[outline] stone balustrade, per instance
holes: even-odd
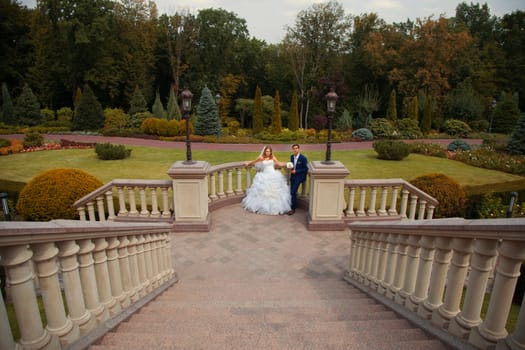
[[[525,258],[525,219],[504,219],[470,220],[454,218],[417,221],[379,222],[351,222],[351,246],[348,270],[345,279],[351,283],[360,286],[371,293],[390,300],[401,307],[402,312],[415,315],[422,320],[427,320],[432,326],[444,331],[479,349],[525,349],[525,303],[522,303],[515,329],[510,336],[505,328],[521,266]],[[486,315],[482,319],[481,314],[484,297],[487,292],[489,299]]]
[[[415,220],[432,219],[434,211],[439,202],[434,198],[402,179],[374,179],[352,180],[346,179],[344,185],[346,198],[345,221],[351,221],[407,219]]]
[[[169,223],[146,223],[86,222],[66,220],[57,220],[49,222],[3,222],[0,228],[0,262],[6,274],[6,298],[0,292],[0,349],[10,350],[19,349],[42,349],[83,348],[82,343],[88,334],[94,336],[128,317],[130,313],[150,300],[177,280],[171,261],[170,234],[172,227]],[[7,303],[13,307],[20,334],[20,339],[14,339],[6,308]],[[39,299],[43,305],[46,323],[42,323],[39,308]]]

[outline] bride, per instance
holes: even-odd
[[[276,165],[282,167],[287,165],[280,162],[273,154],[271,146],[265,146],[259,157],[252,161],[245,163],[246,166],[250,166],[255,165],[257,172],[253,179],[253,184],[246,190],[246,195],[242,201],[243,208],[254,213],[272,215],[280,215],[291,211],[291,199],[290,190],[285,178],[281,171],[275,169]]]

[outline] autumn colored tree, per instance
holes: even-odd
[[[291,101],[290,108],[288,123],[288,128],[292,131],[296,131],[299,127],[299,123],[298,104],[298,100],[297,91],[294,90]]]
[[[274,107],[272,115],[272,121],[271,128],[272,132],[274,135],[278,135],[281,133],[282,129],[282,123],[280,95],[278,89],[275,94],[274,101]]]
[[[261,90],[259,86],[257,86],[255,96],[254,102],[253,111],[252,130],[254,135],[259,133],[263,131],[264,125],[264,119],[262,101],[262,94]]]

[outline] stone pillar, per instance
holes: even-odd
[[[418,310],[420,303],[426,299],[428,295],[428,289],[430,282],[432,263],[434,256],[434,237],[426,236],[422,236],[420,243],[421,248],[420,255],[420,259],[416,276],[417,278],[414,292],[405,302],[405,306],[410,310],[414,312]]]
[[[208,188],[207,177],[210,166],[209,163],[201,161],[195,161],[190,164],[180,161],[176,161],[168,171],[168,174],[173,180],[174,221],[173,226],[175,231],[210,231],[210,220],[208,210]]]
[[[330,165],[320,161],[313,161],[309,163],[310,171],[310,180],[311,182],[309,203],[308,226],[308,230],[344,230],[346,226],[344,220],[344,211],[345,207],[344,194],[344,181],[349,172],[340,161],[333,161]]]
[[[7,350],[15,350],[16,346],[11,329],[2,293],[0,291],[0,348]]]
[[[97,238],[93,240],[95,245],[93,252],[94,268],[100,301],[104,306],[109,311],[110,315],[114,315],[121,310],[120,305],[112,295],[110,274],[109,273],[107,251],[109,244],[105,238]]]

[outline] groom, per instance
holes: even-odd
[[[300,153],[300,147],[297,143],[292,146],[293,153],[290,158],[290,162],[294,163],[291,172],[290,181],[291,203],[291,210],[286,214],[290,215],[294,214],[297,204],[297,194],[298,188],[300,184],[305,182],[308,170],[308,161],[306,157]]]

